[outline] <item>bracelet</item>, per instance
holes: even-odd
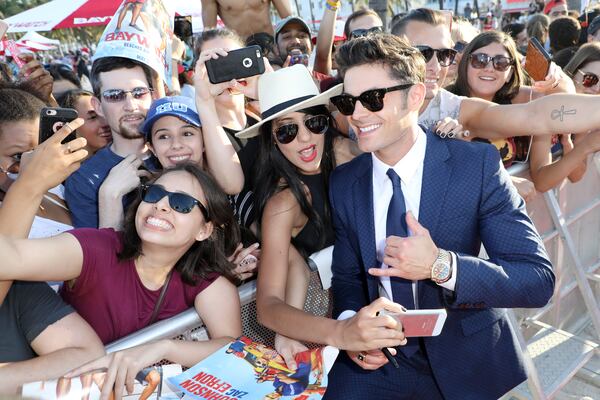
[[[341,1],[339,0],[327,0],[326,3],[326,8],[332,11],[337,11],[338,9],[341,5]]]

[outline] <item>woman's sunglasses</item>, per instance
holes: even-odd
[[[599,82],[599,78],[596,74],[588,72],[585,72],[581,70],[577,70],[577,72],[582,74],[582,79],[581,83],[583,87],[590,88],[595,86]]]
[[[369,29],[356,29],[351,32],[350,33],[350,39],[358,38],[359,37],[366,36],[369,34],[373,34],[382,33],[384,29],[380,26],[376,26]]]
[[[277,127],[274,132],[277,141],[282,144],[287,144],[292,142],[296,137],[299,131],[299,125],[295,123],[291,123]],[[329,118],[325,115],[315,115],[304,119],[304,126],[311,132],[317,134],[322,134],[326,132],[329,126]]]
[[[360,101],[363,106],[368,110],[372,112],[382,111],[384,104],[384,98],[386,93],[394,91],[407,89],[415,84],[411,83],[407,83],[387,88],[375,89],[366,91],[357,96],[352,96],[348,94],[343,94],[331,97],[331,101],[341,114],[348,116],[354,113],[356,102]]]
[[[478,69],[482,69],[486,68],[489,63],[492,62],[493,67],[496,71],[503,72],[513,65],[513,61],[511,58],[500,55],[493,56],[493,57],[485,53],[470,54],[470,63],[473,68]]]
[[[142,200],[147,203],[154,204],[158,202],[166,196],[168,197],[169,204],[172,210],[184,214],[190,213],[193,209],[193,207],[197,205],[203,215],[206,222],[210,222],[208,211],[200,201],[189,195],[184,193],[170,192],[164,189],[161,185],[153,184],[149,185],[141,185]]]
[[[12,154],[11,159],[14,161],[5,169],[1,167],[0,166],[0,171],[1,173],[14,174],[18,174],[20,169],[20,164],[22,153],[18,153],[13,155]]]
[[[442,67],[446,67],[450,66],[456,57],[457,51],[453,49],[447,48],[439,49],[435,49],[428,46],[422,46],[420,45],[416,47],[424,57],[426,64],[430,61],[435,54],[439,63]]]
[[[129,91],[121,89],[109,89],[102,92],[102,96],[104,100],[111,103],[115,103],[123,101],[126,97],[129,92],[135,100],[139,100],[143,98],[152,92],[152,89],[145,87],[137,87]]]

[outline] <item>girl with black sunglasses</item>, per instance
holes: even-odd
[[[559,86],[562,73],[556,65],[552,64],[545,81],[539,82],[534,82],[533,86],[524,86],[525,73],[521,67],[520,58],[514,42],[511,37],[502,32],[494,31],[487,31],[478,35],[465,47],[458,69],[458,74],[455,84],[450,86],[448,90],[458,95],[470,97],[478,97],[499,104],[516,104],[525,103],[548,94],[564,91],[563,85]],[[495,140],[475,139],[491,143],[496,146],[506,167],[510,166],[515,161],[527,162],[529,147],[529,139],[525,137],[514,138],[510,137]],[[521,195],[526,201],[531,200],[535,195],[535,188],[533,183],[526,179],[518,177],[512,177],[513,182]]]
[[[60,293],[94,329],[104,343],[109,343],[156,322],[194,307],[207,327],[212,339],[204,342],[162,341],[126,350],[122,356],[114,357],[112,368],[122,370],[140,369],[166,358],[178,363],[190,366],[241,334],[240,304],[237,289],[231,282],[233,265],[225,258],[224,237],[237,238],[239,234],[227,199],[211,177],[194,164],[185,164],[164,171],[141,191],[127,212],[123,232],[117,232],[112,229],[76,229],[52,238],[35,240],[17,240],[1,237],[2,259],[0,263],[0,280],[65,281]],[[90,369],[105,367],[113,360],[112,356],[99,360],[101,365]]]
[[[349,160],[352,156],[349,145],[349,140],[338,136],[334,121],[326,106],[331,96],[341,93],[341,84],[320,95],[307,68],[302,65],[295,65],[263,76],[259,80],[258,90],[263,120],[257,125],[238,134],[243,137],[259,136],[258,174],[255,187],[255,205],[258,209],[262,251],[257,287],[257,305],[258,319],[266,326],[276,332],[280,330],[283,315],[290,311],[307,315],[297,309],[303,309],[309,280],[309,271],[305,259],[311,254],[332,245],[334,238],[328,198],[328,185],[329,177],[335,166]],[[305,347],[301,343],[278,335],[275,340],[275,346],[288,362],[293,362],[292,355]]]

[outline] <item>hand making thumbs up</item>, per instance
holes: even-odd
[[[407,226],[409,231],[410,236],[406,237],[390,236],[386,239],[386,243],[383,262],[388,265],[388,269],[374,268],[369,268],[369,274],[376,276],[394,276],[412,280],[430,279],[431,275],[431,268],[438,254],[438,248],[432,240],[428,230],[420,224],[410,210],[406,215]]]

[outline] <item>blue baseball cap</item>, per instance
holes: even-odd
[[[169,97],[165,97],[157,100],[152,103],[149,109],[145,120],[140,129],[140,132],[144,134],[144,136],[148,141],[150,136],[152,127],[157,120],[165,116],[174,116],[197,127],[201,127],[201,122],[194,102],[191,98],[183,96],[173,96]]]

